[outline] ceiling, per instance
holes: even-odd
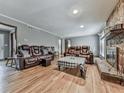
[[[116,4],[118,0],[0,0],[0,13],[5,15],[19,20],[29,24],[40,28],[44,30],[59,36],[62,37],[72,37],[79,36],[97,34],[95,33],[99,32],[104,25],[108,17],[112,11]],[[73,10],[76,9],[79,11],[77,14],[73,14]],[[84,25],[84,28],[80,28],[80,25]]]

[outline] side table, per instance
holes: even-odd
[[[51,65],[51,59],[49,58],[47,59],[43,59],[41,63],[43,67],[44,66],[46,67],[50,65]]]

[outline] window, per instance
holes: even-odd
[[[68,40],[68,48],[71,47],[71,42],[72,41]]]
[[[100,56],[105,57],[105,39],[103,38],[104,39],[100,39]]]

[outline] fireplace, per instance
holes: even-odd
[[[106,59],[107,61],[110,65],[118,70],[118,48],[116,47],[107,47],[106,55]]]

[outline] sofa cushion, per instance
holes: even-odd
[[[50,47],[46,48],[48,49],[48,52],[53,53],[51,54],[55,53],[54,48]]]
[[[43,49],[43,55],[48,55],[49,54],[47,49]]]
[[[83,53],[87,53],[87,49],[83,49],[82,51]]]
[[[23,55],[23,57],[30,57],[30,55],[28,51],[21,51]]]
[[[82,52],[79,51],[75,51],[75,54],[78,55]]]

